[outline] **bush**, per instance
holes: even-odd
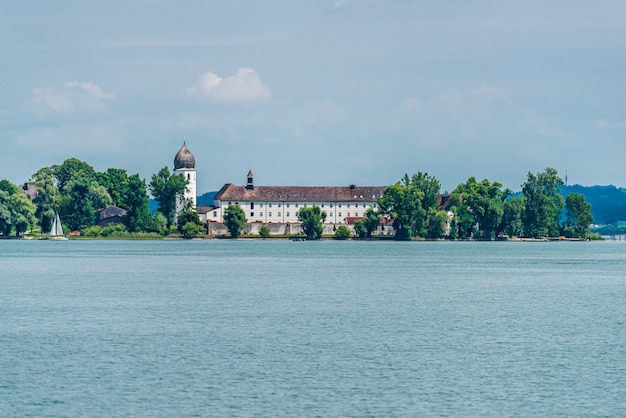
[[[81,232],[81,236],[92,238],[96,238],[101,236],[102,234],[102,228],[98,226],[94,225],[95,226],[91,226],[84,228]]]
[[[259,234],[263,239],[268,238],[270,235],[270,230],[268,226],[264,225],[260,228]]]
[[[337,229],[334,236],[334,239],[339,240],[345,240],[351,238],[352,235],[350,230],[346,227],[347,226],[342,225],[337,228]]]
[[[187,238],[191,238],[195,237],[200,233],[202,226],[194,222],[189,222],[182,226],[181,230],[183,237]]]
[[[102,229],[102,235],[105,237],[114,236],[118,236],[126,234],[126,229],[124,225],[122,224],[111,224],[113,225],[109,225]]]

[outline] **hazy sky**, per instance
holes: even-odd
[[[230,1],[193,0],[181,2],[155,0],[95,1],[0,1],[0,177],[18,183],[26,181],[37,170],[75,156],[102,171],[115,166],[148,179],[163,166],[171,167],[184,138],[196,158],[199,193],[218,189],[225,183],[244,184],[248,169],[253,169],[256,185],[391,185],[404,174],[425,171],[439,179],[447,191],[471,176],[497,181],[517,191],[528,174],[552,166],[563,176],[567,169],[570,184],[626,186],[626,4],[625,0],[567,1],[336,0]]]

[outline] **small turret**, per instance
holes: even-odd
[[[249,172],[247,175],[247,180],[246,189],[249,190],[254,190],[253,178],[253,174],[251,170],[249,170]]]

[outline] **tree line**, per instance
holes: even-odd
[[[589,228],[592,221],[591,206],[582,194],[570,193],[564,200],[558,186],[564,183],[555,169],[548,167],[542,172],[528,173],[526,181],[521,185],[522,193],[515,197],[510,189],[503,189],[501,183],[486,179],[479,181],[472,177],[454,189],[448,201],[443,207],[439,207],[440,182],[434,177],[421,172],[410,177],[406,174],[402,180],[389,188],[379,200],[379,215],[395,229],[395,237],[400,240],[420,237],[429,238],[474,239],[493,239],[500,236],[542,238],[547,237],[590,238]],[[368,236],[360,225],[355,225],[356,232],[361,236]]]
[[[153,175],[149,184],[137,174],[129,175],[125,169],[110,168],[103,172],[99,172],[86,162],[71,157],[61,164],[42,168],[32,175],[29,183],[37,187],[37,194],[32,201],[24,194],[22,189],[7,180],[0,180],[0,234],[7,236],[13,232],[16,236],[24,233],[30,227],[38,225],[43,233],[49,233],[55,214],[59,214],[66,228],[71,231],[78,231],[87,236],[100,236],[102,228],[96,226],[101,211],[112,205],[125,209],[126,213],[122,218],[122,228],[111,229],[120,233],[131,233],[142,232],[168,235],[171,227],[175,222],[183,234],[197,235],[201,228],[200,220],[196,212],[191,209],[191,202],[184,202],[182,211],[176,214],[177,202],[183,195],[188,182],[183,176],[173,175],[166,166]],[[148,191],[159,203],[159,210],[154,214],[150,213]]]
[[[548,167],[543,172],[529,173],[519,196],[514,196],[511,190],[503,188],[501,183],[487,180],[478,181],[473,176],[455,188],[444,206],[440,205],[441,184],[434,176],[420,172],[411,176],[405,174],[399,182],[389,187],[378,201],[378,210],[370,208],[354,226],[354,233],[361,238],[369,238],[381,227],[393,227],[395,239],[404,240],[415,238],[493,239],[499,236],[531,237],[535,238],[563,236],[574,238],[586,238],[590,236],[589,227],[593,219],[590,205],[582,194],[569,193],[564,200],[559,188],[563,183],[556,170]],[[0,235],[21,234],[34,225],[39,225],[43,233],[49,232],[56,213],[60,215],[67,229],[89,236],[98,236],[103,230],[96,226],[101,211],[111,204],[128,210],[122,218],[122,226],[110,230],[121,233],[145,232],[166,235],[176,226],[183,236],[193,237],[199,233],[202,227],[197,213],[193,210],[189,201],[181,201],[187,182],[184,176],[174,175],[166,166],[153,175],[149,184],[137,174],[129,175],[126,170],[112,167],[100,173],[87,163],[71,157],[61,164],[42,168],[31,177],[30,182],[38,187],[36,197],[31,201],[19,187],[6,180],[0,180]],[[326,213],[316,206],[301,209],[298,215],[304,232],[309,239],[321,238]],[[234,238],[240,235],[247,221],[243,210],[237,205],[229,205],[224,212],[224,223]],[[150,214],[148,192],[159,202],[157,213]],[[351,231],[340,227],[335,235],[339,238],[348,238]]]

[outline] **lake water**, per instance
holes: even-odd
[[[61,242],[0,240],[0,416],[493,416],[626,416],[626,242],[402,242],[180,241],[75,241]]]

